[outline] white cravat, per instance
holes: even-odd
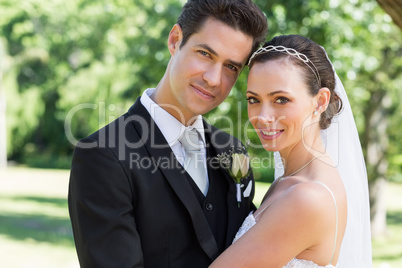
[[[186,128],[179,140],[183,147],[185,151],[185,160],[183,166],[192,178],[199,188],[205,197],[208,191],[208,181],[205,170],[204,156],[201,149],[202,149],[199,139],[199,135],[196,129],[192,128],[193,129]]]

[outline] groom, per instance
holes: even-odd
[[[214,157],[218,154],[240,145],[238,140],[206,123],[201,116],[218,106],[226,98],[251,54],[265,38],[267,27],[266,18],[251,0],[189,0],[185,5],[177,22],[171,30],[167,42],[171,57],[164,75],[155,89],[147,89],[126,114],[78,143],[73,156],[68,197],[70,214],[78,256],[81,267],[166,267],[183,268],[206,267],[229,245],[244,219],[253,208],[254,182],[251,176],[243,181],[240,208],[236,202],[236,185],[227,172],[217,166]],[[188,142],[196,147],[188,149]]]

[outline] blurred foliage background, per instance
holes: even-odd
[[[147,87],[155,87],[163,75],[170,56],[166,44],[168,34],[181,10],[184,0],[70,0],[0,0],[0,154],[6,154],[9,161],[34,167],[69,169],[75,141],[90,134],[116,118],[128,109]],[[268,40],[280,34],[300,34],[308,37],[325,47],[347,91],[354,113],[365,155],[370,183],[373,234],[384,233],[386,226],[385,204],[381,201],[386,181],[402,182],[402,134],[400,130],[402,83],[402,33],[375,0],[301,0],[277,1],[255,0],[266,15],[269,23]],[[250,138],[253,145],[258,145],[258,138],[247,125],[247,113],[245,95],[247,73],[245,69],[227,100],[220,106],[205,116],[208,121],[244,140]],[[261,181],[273,181],[272,161],[268,168],[255,169],[256,178]],[[252,156],[273,158],[262,149],[250,146]]]

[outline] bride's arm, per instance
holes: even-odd
[[[222,267],[268,267],[272,268],[285,266],[289,261],[307,249],[311,249],[319,243],[329,230],[335,230],[335,221],[333,200],[328,193],[322,190],[322,186],[311,183],[301,183],[291,187],[279,197],[268,208],[259,218],[257,224],[233,244],[212,263],[211,268]],[[329,249],[328,256],[328,262],[332,253]]]

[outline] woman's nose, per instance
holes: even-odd
[[[265,124],[274,123],[275,121],[275,117],[272,115],[259,115],[258,117],[258,121],[261,123]]]
[[[258,116],[258,120],[259,122],[267,124],[276,122],[275,121],[275,117],[274,112],[273,112],[268,105],[264,105],[264,106],[261,110]]]

